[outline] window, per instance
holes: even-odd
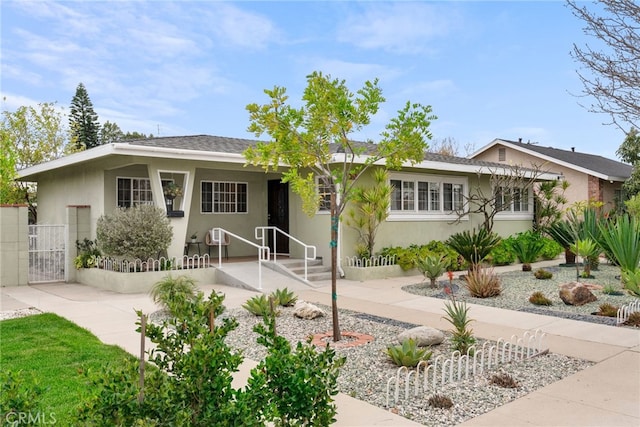
[[[510,189],[502,187],[497,187],[495,191],[495,207],[499,212],[528,213],[530,212],[529,194],[529,190],[527,189],[518,188]]]
[[[150,180],[146,178],[117,178],[117,206],[120,207],[127,208],[143,204],[153,204],[153,200]]]
[[[462,210],[464,206],[466,179],[457,177],[428,177],[420,176],[415,178],[409,175],[404,175],[390,180],[392,188],[390,208],[392,213],[414,213],[431,217],[440,214],[448,214],[453,211]]]
[[[247,183],[209,181],[201,181],[201,211],[204,213],[247,213]]]
[[[505,161],[506,159],[506,149],[504,148],[498,148],[498,161]]]
[[[320,202],[318,210],[324,212],[329,212],[331,205],[331,189],[329,185],[325,184],[323,180],[319,178],[317,181],[317,190],[320,198]]]

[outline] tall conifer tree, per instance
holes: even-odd
[[[82,82],[77,87],[76,92],[71,102],[69,124],[70,136],[72,142],[78,150],[93,148],[100,145],[99,133],[100,127],[98,116],[94,111],[93,106],[86,89]]]

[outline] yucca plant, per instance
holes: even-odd
[[[410,338],[405,340],[399,345],[387,346],[386,353],[397,366],[415,367],[422,361],[427,361],[432,357],[432,352],[427,348],[421,348],[417,346],[415,340]]]
[[[286,288],[282,289],[278,289],[271,293],[271,297],[274,299],[274,304],[286,307],[295,305],[297,300],[297,296],[291,291]]]
[[[618,265],[624,270],[634,272],[639,269],[640,261],[640,220],[635,217],[631,217],[627,215],[621,215],[613,222],[599,225],[601,239],[606,243],[608,249]]]
[[[475,228],[472,232],[467,230],[451,235],[446,243],[468,262],[469,266],[469,270],[472,270],[478,265],[488,256],[492,249],[498,245],[501,239],[496,233],[488,231],[484,228],[480,228],[477,232]]]
[[[634,271],[624,270],[622,272],[622,281],[625,289],[631,294],[635,296],[640,297],[640,269]]]
[[[447,262],[444,256],[435,255],[434,253],[423,258],[418,257],[416,260],[416,266],[421,273],[422,273],[424,277],[430,279],[430,285],[433,289],[437,287],[436,282],[441,275],[445,273],[447,265]]]
[[[545,244],[540,235],[532,232],[525,233],[521,233],[516,239],[510,241],[512,251],[522,264],[522,271],[531,271],[531,263],[537,261],[543,249]]]
[[[259,296],[255,296],[246,301],[247,302],[241,306],[251,313],[257,316],[262,316],[276,314],[274,315],[279,315],[279,311],[275,309],[278,303],[274,300],[270,301],[264,294],[260,294]]]
[[[167,275],[153,286],[150,292],[150,295],[154,302],[161,305],[165,308],[171,310],[171,306],[175,303],[193,300],[196,296],[197,288],[195,284],[195,280],[190,277],[182,275],[174,278],[173,276]]]
[[[469,307],[462,301],[456,301],[452,294],[451,297],[451,301],[446,302],[444,310],[447,315],[443,318],[446,320],[455,328],[449,332],[453,333],[451,340],[454,349],[459,351],[462,354],[467,354],[473,345],[475,344],[476,340],[473,336],[472,330],[469,326],[472,321],[468,316]]]
[[[497,296],[501,294],[501,286],[499,277],[495,273],[492,268],[483,268],[479,266],[472,270],[465,276],[466,286],[471,296],[478,298],[485,298]]]

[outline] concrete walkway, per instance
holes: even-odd
[[[475,336],[493,340],[541,328],[546,332],[550,351],[595,362],[594,366],[541,389],[492,411],[461,424],[467,426],[640,426],[640,330],[621,328],[470,304]],[[139,336],[135,331],[135,309],[152,312],[157,309],[147,294],[120,294],[75,284],[45,284],[22,287],[0,287],[0,311],[34,307],[46,312],[54,312],[88,329],[105,343],[118,345],[135,355],[139,354]],[[442,318],[444,301],[405,293],[400,287],[419,281],[422,277],[404,277],[360,282],[340,280],[338,284],[338,306],[343,309],[350,309],[413,323],[428,325],[444,330],[450,327]],[[338,409],[337,426],[415,426],[419,424],[340,393],[337,398]],[[226,307],[238,307],[256,293],[248,290],[210,284],[200,286],[205,293],[215,290],[224,293]],[[295,291],[302,300],[331,305],[331,283],[325,282],[314,288]],[[253,364],[248,360],[239,375],[239,382]]]

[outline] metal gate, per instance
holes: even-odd
[[[67,231],[65,225],[29,225],[29,272],[28,279],[29,283],[64,281],[66,280],[65,267]]]

